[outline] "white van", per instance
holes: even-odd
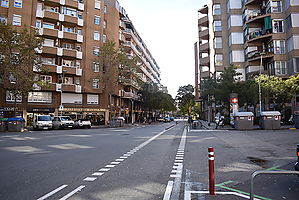
[[[53,120],[53,129],[58,129],[73,128],[74,126],[74,121],[68,116],[55,116]]]
[[[33,121],[33,127],[35,130],[40,129],[52,129],[52,119],[50,115],[35,115]]]

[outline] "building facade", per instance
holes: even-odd
[[[39,36],[44,38],[42,49],[37,51],[41,58],[42,64],[46,71],[41,74],[37,71],[41,80],[47,81],[49,85],[37,88],[28,94],[28,99],[17,98],[18,115],[30,120],[35,114],[67,115],[73,118],[90,118],[94,123],[105,124],[114,116],[127,116],[133,123],[142,114],[141,99],[138,93],[142,83],[149,82],[160,84],[160,70],[155,60],[137,32],[125,11],[116,0],[16,0],[0,0],[0,20],[5,23],[9,23],[16,27],[30,26],[37,29]],[[99,54],[99,48],[108,40],[116,43],[116,48],[123,46],[128,56],[134,54],[140,58],[138,72],[129,77],[115,77],[117,81],[102,81],[106,70],[95,61]],[[14,98],[10,91],[2,88],[0,92],[0,117],[11,117],[13,110]],[[111,76],[118,76],[117,73]]]
[[[261,73],[283,77],[287,77],[295,74],[299,74],[299,38],[299,0],[293,0],[228,0],[224,1],[218,0],[210,0],[207,5],[199,10],[198,29],[199,27],[199,43],[198,47],[199,53],[199,70],[201,79],[214,75],[218,76],[227,66],[234,65],[239,66],[238,72],[242,75],[238,77],[240,81],[248,79],[254,74],[258,74],[261,66]]]
[[[286,78],[291,75],[299,75],[299,0],[209,0],[207,5],[204,6],[198,11],[199,15],[198,23],[199,37],[198,46],[194,49],[198,50],[198,65],[195,71],[196,75],[197,88],[200,88],[200,81],[208,77],[219,77],[225,68],[233,65],[238,67],[237,71],[240,75],[236,78],[240,81],[245,81],[261,73]],[[216,105],[209,106],[205,105],[205,112],[209,119],[213,119]],[[198,97],[201,91],[197,91]]]

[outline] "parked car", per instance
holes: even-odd
[[[53,120],[53,129],[58,129],[73,128],[74,126],[74,121],[68,116],[55,116]]]
[[[164,120],[164,122],[171,122],[171,121],[170,117],[165,117]]]
[[[79,120],[75,120],[74,124],[75,128],[91,128],[91,121],[88,119],[77,119]]]
[[[52,119],[50,115],[35,115],[33,119],[33,128],[34,130],[41,129],[52,129]]]

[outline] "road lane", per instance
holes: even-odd
[[[140,128],[136,127],[127,129],[122,128],[116,129],[100,129],[78,130],[49,131],[41,132],[33,132],[25,135],[19,134],[12,136],[8,135],[1,135],[0,150],[0,160],[5,164],[0,166],[0,174],[1,178],[0,183],[0,199],[29,199],[38,198],[64,184],[70,185],[81,181],[93,172],[107,165],[116,158],[121,159],[120,156],[170,126],[170,124],[161,124],[156,126],[148,126]],[[23,139],[29,136],[35,139]]]

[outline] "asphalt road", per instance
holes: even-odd
[[[295,155],[296,145],[299,141],[299,130],[291,130],[268,131],[262,130],[245,131],[211,130],[195,130],[187,131],[182,121],[179,125],[170,123],[124,128],[115,128],[36,131],[28,133],[0,133],[0,200],[48,200],[53,199],[66,200],[150,200],[162,199],[166,200],[237,199],[248,199],[250,179],[251,174],[257,170],[293,170],[293,165],[296,159]],[[292,175],[260,175],[255,182],[255,191],[259,199],[285,199],[296,200],[299,196],[299,177]],[[215,179],[217,192],[231,192],[211,196],[206,194],[208,187],[208,167],[207,150],[210,146],[215,148]]]

